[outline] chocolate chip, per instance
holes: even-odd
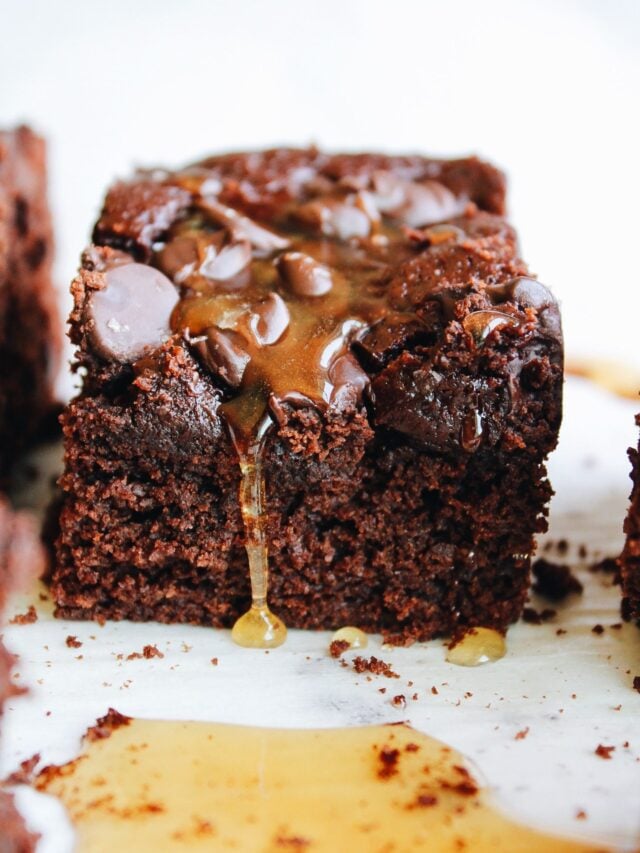
[[[285,302],[277,293],[272,292],[265,299],[253,306],[249,319],[249,326],[258,344],[263,346],[275,344],[282,336],[288,327],[290,320],[289,311]]]
[[[250,356],[244,349],[244,339],[240,334],[232,330],[222,330],[212,326],[205,333],[204,339],[199,339],[194,342],[194,348],[200,356],[205,365],[232,388],[238,388],[241,384],[245,369],[250,360]]]
[[[251,263],[252,257],[251,245],[247,240],[227,245],[218,251],[214,250],[208,252],[206,257],[199,269],[200,273],[207,278],[214,281],[225,281],[233,278],[241,272]]]
[[[360,400],[364,391],[370,386],[369,377],[352,354],[348,352],[336,358],[329,370],[329,379],[333,385],[330,400],[332,404],[344,404],[352,400]]]
[[[469,314],[464,318],[463,323],[465,330],[472,338],[477,347],[482,345],[490,334],[495,330],[502,327],[518,325],[518,321],[513,316],[495,311],[477,311]]]
[[[179,299],[178,293],[169,279],[161,272],[144,264],[128,263],[109,268],[104,274],[104,287],[91,292],[85,306],[85,322],[91,344],[98,354],[107,359],[126,363],[135,361],[150,350],[158,346],[170,336],[169,322],[171,313]]]
[[[432,179],[421,182],[408,181],[390,173],[382,171],[375,173],[373,180],[375,202],[378,209],[399,220],[409,227],[416,228],[448,220],[462,215],[468,204],[468,198],[454,195],[446,186]]]
[[[561,333],[561,320],[557,301],[549,289],[541,282],[535,279],[527,277],[518,277],[500,285],[495,285],[487,288],[487,294],[496,305],[506,301],[513,302],[523,309],[532,308],[537,311],[542,325],[550,332],[559,337]]]
[[[317,199],[300,206],[296,212],[296,217],[306,225],[310,226],[319,234],[330,237],[336,237],[342,240],[346,240],[356,237],[364,238],[368,237],[371,231],[372,222],[378,219],[377,211],[373,211],[369,205],[357,196],[353,196],[344,200],[333,198]]]
[[[288,240],[261,226],[248,217],[231,208],[221,204],[216,200],[208,197],[200,202],[200,207],[217,223],[221,225],[227,230],[234,241],[242,242],[247,240],[258,252],[270,253],[287,248],[289,244]]]
[[[321,264],[310,256],[300,252],[287,252],[278,259],[278,269],[283,279],[293,293],[299,296],[323,296],[331,290],[333,284],[331,272],[327,267]]]

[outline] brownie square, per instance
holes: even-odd
[[[622,612],[625,619],[636,622],[640,626],[640,442],[637,449],[629,449],[629,456],[632,468],[630,475],[633,483],[628,513],[624,523],[625,545],[620,560],[620,570],[623,596],[622,605]],[[640,427],[640,414],[636,418],[636,423]]]
[[[333,629],[350,623],[399,643],[421,640],[476,625],[503,629],[519,616],[526,596],[535,535],[546,529],[546,506],[552,493],[544,462],[556,443],[561,418],[563,351],[558,305],[549,290],[531,275],[518,253],[516,235],[504,218],[505,181],[500,171],[474,158],[446,161],[413,156],[337,155],[287,149],[215,157],[179,171],[144,171],[110,189],[72,290],[74,298],[70,327],[84,388],[64,413],[65,469],[60,481],[63,496],[52,588],[60,617],[154,620],[228,626],[250,605],[250,585],[241,506],[239,451],[256,444],[256,429],[267,424],[260,456],[266,483],[266,542],[270,563],[269,602],[289,627]]]
[[[51,271],[53,241],[46,191],[45,143],[26,126],[12,131],[0,131],[0,482],[4,481],[16,456],[40,430],[47,415],[51,413],[53,401],[52,383],[57,366],[61,341]]]

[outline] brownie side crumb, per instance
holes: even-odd
[[[382,675],[388,678],[399,678],[400,676],[392,669],[390,664],[383,661],[373,656],[368,659],[358,656],[353,659],[352,663],[353,667],[357,673],[369,672],[376,675]]]
[[[34,606],[30,605],[25,613],[16,615],[10,620],[9,624],[14,625],[23,625],[35,623],[39,617]]]
[[[633,679],[633,689],[640,693],[640,675],[636,675]]]
[[[514,737],[515,740],[524,740],[527,736],[530,730],[528,726],[521,730],[516,733]]]
[[[79,648],[83,645],[81,641],[78,640],[76,636],[72,635],[67,635],[65,642],[68,648]]]
[[[597,624],[592,627],[592,633],[596,634],[597,635],[601,635],[604,633],[605,629],[601,624]]]
[[[573,574],[569,566],[556,563],[540,558],[533,563],[532,570],[535,580],[533,587],[533,591],[545,598],[554,602],[560,602],[573,593],[580,594],[583,590],[583,585]]]
[[[164,658],[164,654],[157,648],[157,645],[151,645],[149,644],[144,646],[142,652],[133,652],[126,657],[126,660],[146,659],[159,658]]]
[[[618,585],[621,581],[620,566],[618,559],[611,557],[607,557],[593,563],[589,567],[589,571],[593,573],[602,573],[611,575],[614,583]]]
[[[96,724],[88,729],[85,736],[85,740],[92,741],[108,738],[117,728],[127,725],[131,722],[132,718],[124,715],[110,707],[106,715],[97,719]]]
[[[330,643],[329,652],[331,657],[336,659],[340,657],[344,652],[350,648],[350,643],[346,640],[335,640]]]
[[[607,746],[599,744],[595,750],[595,754],[600,757],[604,759],[612,759],[612,752],[615,751],[615,746]]]
[[[406,698],[404,694],[398,694],[393,696],[391,700],[391,704],[395,707],[401,709],[406,707]]]
[[[525,623],[539,625],[552,619],[557,615],[557,610],[550,608],[546,608],[541,611],[537,611],[533,608],[529,607],[525,607],[523,611],[522,618]]]
[[[219,661],[217,657],[213,657],[211,660],[211,664],[214,666],[218,666]]]

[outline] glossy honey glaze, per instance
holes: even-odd
[[[336,851],[464,851],[518,853],[551,850],[559,852],[597,850],[586,843],[552,837],[514,822],[499,812],[469,770],[462,755],[451,748],[402,724],[327,730],[282,730],[205,723],[131,720],[114,729],[110,736],[87,739],[79,757],[64,766],[45,768],[35,780],[37,789],[61,798],[76,829],[78,853],[126,850]]]

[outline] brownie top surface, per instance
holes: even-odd
[[[187,348],[220,388],[225,400],[221,409],[236,441],[255,438],[268,413],[277,420],[282,405],[326,407],[341,406],[362,399],[373,377],[409,346],[431,347],[448,321],[459,320],[473,346],[499,328],[519,329],[556,305],[548,289],[530,277],[518,254],[514,231],[504,222],[504,178],[499,171],[477,159],[446,160],[366,154],[327,155],[315,150],[281,150],[213,157],[179,171],[149,170],[111,187],[93,236],[93,245],[85,254],[72,322],[72,335],[86,353],[102,362],[153,367],[153,352],[170,339]]]

